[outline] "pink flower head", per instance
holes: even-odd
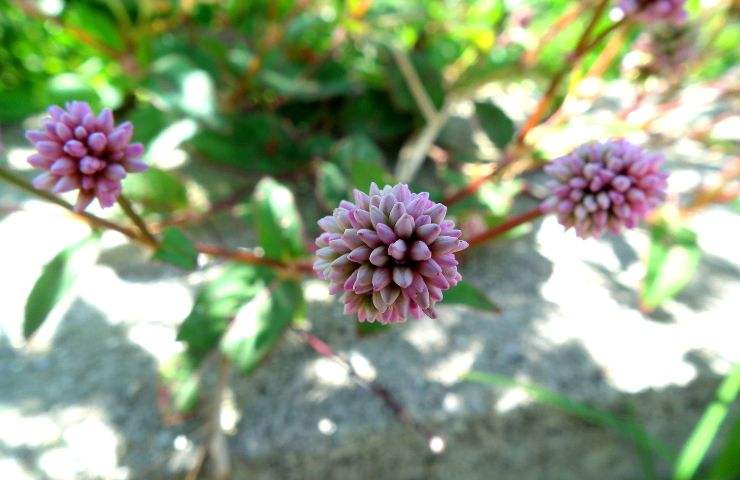
[[[50,118],[46,118],[41,131],[26,131],[26,137],[34,146],[37,152],[30,156],[28,161],[32,166],[47,171],[33,179],[33,184],[36,188],[61,193],[78,189],[79,193],[75,207],[76,212],[83,211],[96,197],[102,207],[111,207],[121,193],[121,181],[128,172],[142,172],[148,167],[140,159],[144,149],[140,143],[129,144],[133,131],[132,123],[126,122],[115,128],[111,110],[106,108],[96,117],[87,102],[73,101],[67,103],[64,110],[57,106],[48,107]]]
[[[668,22],[677,25],[683,23],[687,17],[687,13],[685,9],[685,0],[620,0],[620,9],[627,15],[634,15],[640,20],[647,23],[658,22]]]
[[[599,237],[606,228],[616,234],[624,227],[633,228],[655,207],[665,199],[667,173],[660,169],[664,159],[660,154],[651,153],[621,138],[600,143],[596,142],[582,145],[569,154],[553,160],[544,170],[552,178],[550,195],[542,204],[543,210],[556,213],[560,222],[567,228],[574,227],[578,236],[585,238],[590,236]]]
[[[418,319],[424,314],[432,318],[437,317],[433,306],[442,299],[442,292],[457,284],[460,280],[455,253],[467,248],[468,243],[460,239],[461,233],[451,220],[445,220],[446,206],[430,201],[428,192],[412,193],[406,184],[385,186],[382,190],[372,182],[369,195],[354,189],[354,203],[343,200],[330,216],[323,217],[318,223],[324,232],[315,240],[318,248],[314,269],[320,278],[330,280],[330,294],[342,293],[346,314],[356,314],[360,322],[402,323],[408,315]]]

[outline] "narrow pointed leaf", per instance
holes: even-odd
[[[293,281],[284,281],[279,283],[273,288],[264,288],[249,302],[240,309],[221,342],[221,351],[245,374],[249,374],[257,367],[267,354],[277,343],[288,326],[302,318],[305,314],[305,303],[300,283]]]
[[[164,232],[159,246],[153,257],[153,258],[176,266],[188,270],[192,270],[196,268],[197,264],[197,257],[198,253],[193,244],[185,235],[182,231],[174,227],[168,227]]]
[[[218,345],[231,320],[242,305],[252,299],[273,278],[273,273],[265,268],[251,265],[235,264],[229,266],[216,278],[204,286],[199,292],[196,297],[193,308],[179,328],[177,339],[185,343],[190,356],[199,361]]]
[[[500,307],[491,300],[486,294],[470,283],[465,281],[460,281],[457,285],[444,292],[444,297],[441,303],[448,304],[458,304],[465,305],[472,308],[496,313],[500,313]]]
[[[647,267],[647,271],[641,294],[641,306],[649,312],[677,294],[686,286],[693,276],[697,268],[701,255],[695,233],[685,228],[672,230],[664,224],[656,224],[651,229],[651,241]]]
[[[295,203],[294,196],[288,188],[271,178],[265,178],[257,184],[252,204],[252,218],[257,230],[260,244],[264,251],[266,257],[282,260],[287,260],[300,257],[305,255],[305,247],[303,241],[303,225]]]
[[[97,237],[91,237],[83,240],[66,248],[59,253],[44,267],[41,275],[36,282],[26,302],[23,326],[23,334],[25,338],[31,337],[45,321],[53,309],[69,292],[73,285],[75,279],[83,268],[93,263],[97,253]]]

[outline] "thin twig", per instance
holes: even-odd
[[[331,346],[310,332],[296,328],[291,329],[313,350],[320,355],[333,361],[345,368],[354,381],[380,399],[385,407],[389,409],[397,420],[410,427],[424,438],[425,442],[429,443],[435,436],[428,428],[413,418],[409,412],[404,406],[393,394],[388,388],[376,381],[368,380],[362,377],[356,370],[348,360],[339,354],[335,353]]]
[[[401,72],[411,93],[415,100],[419,109],[428,123],[432,123],[437,116],[437,111],[418,74],[407,54],[399,48],[391,47],[391,53]]]
[[[110,221],[85,212],[77,212],[71,204],[51,193],[34,188],[31,184],[21,177],[14,174],[4,169],[0,168],[0,178],[10,183],[18,188],[38,197],[55,204],[71,212],[77,218],[83,221],[93,227],[101,227],[117,231],[135,240],[140,240],[139,235],[133,230]]]
[[[396,178],[401,182],[407,182],[411,181],[421,166],[430,149],[434,143],[449,117],[449,105],[446,104],[440,112],[435,113],[432,119],[424,127],[419,134],[411,138],[399,151],[399,157],[396,170]]]
[[[134,223],[140,231],[143,237],[142,237],[151,247],[156,248],[159,243],[158,241],[149,230],[145,222],[135,211],[133,207],[125,196],[122,193],[118,198],[118,203],[124,212]]]
[[[111,229],[119,232],[136,242],[151,246],[151,242],[141,236],[140,232],[85,212],[76,212],[71,204],[48,192],[36,189],[24,179],[0,167],[0,178],[21,189],[35,196],[55,204],[71,212],[77,217],[94,227]],[[290,275],[307,274],[312,272],[312,265],[306,261],[296,261],[292,263],[261,257],[245,250],[234,250],[214,245],[202,243],[196,243],[196,249],[201,253],[247,264],[268,266],[284,272]]]
[[[609,3],[609,0],[601,0],[599,4],[595,9],[588,24],[582,33],[572,53],[566,57],[566,61],[559,71],[554,74],[545,92],[539,101],[534,110],[529,116],[518,133],[516,139],[517,145],[523,145],[526,137],[530,130],[540,123],[547,109],[554,99],[560,85],[567,75],[575,66],[583,55],[599,42],[596,41],[602,39],[612,31],[614,27],[622,23],[623,20],[614,24],[597,36],[597,39],[589,43],[589,38],[597,23]]]
[[[503,159],[494,169],[491,173],[473,180],[463,188],[446,199],[446,204],[455,203],[476,192],[483,184],[501,174],[505,168],[515,161],[515,157],[511,150],[520,150],[524,145],[526,137],[531,130],[542,121],[542,118],[556,95],[558,88],[569,72],[586,53],[614,30],[626,22],[626,17],[607,28],[591,40],[589,38],[599,19],[608,5],[608,0],[601,0],[594,12],[588,24],[582,33],[572,53],[566,57],[566,64],[553,75],[547,88],[533,111],[525,121],[517,135],[515,141],[509,148]]]
[[[531,210],[516,216],[510,218],[504,222],[468,239],[469,246],[472,247],[478,246],[515,228],[523,224],[533,220],[543,215],[545,213],[539,206]]]

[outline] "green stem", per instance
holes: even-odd
[[[85,212],[76,212],[71,204],[49,192],[37,189],[24,179],[4,169],[0,168],[0,178],[20,189],[25,191],[30,194],[55,204],[69,211],[74,215],[94,227],[100,227],[114,230],[134,239],[138,238],[136,232],[128,228],[107,220]]]
[[[155,248],[157,247],[159,243],[155,236],[150,232],[145,222],[135,211],[130,203],[122,193],[118,198],[118,203],[126,215],[131,219],[141,232],[145,241],[151,246]]]

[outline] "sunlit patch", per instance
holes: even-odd
[[[193,304],[191,292],[181,280],[167,279],[144,282],[127,281],[120,278],[112,268],[97,264],[78,279],[79,296],[82,300],[104,312],[109,312],[107,318],[111,323],[122,322],[133,323],[137,321],[151,322],[156,320],[159,324],[178,324],[189,314]],[[144,341],[145,333],[134,332],[132,339],[142,340],[142,347],[156,349],[155,342]],[[163,351],[157,354],[166,356]],[[132,297],[138,301],[132,302]],[[146,332],[146,328],[139,332]]]
[[[435,454],[439,454],[443,453],[446,448],[446,443],[441,437],[437,436],[433,436],[429,441],[428,445],[431,452]]]
[[[495,408],[498,413],[506,413],[526,404],[530,401],[530,398],[526,391],[520,388],[513,388],[506,391],[496,402]]]
[[[185,435],[179,434],[181,435],[177,435],[173,442],[173,446],[175,450],[179,451],[183,451],[187,450],[192,447],[192,443]]]
[[[319,420],[317,425],[319,432],[327,436],[333,435],[337,430],[337,426],[335,422],[328,418],[323,418]]]
[[[451,385],[458,382],[462,376],[469,372],[472,368],[478,355],[482,349],[480,342],[474,341],[468,345],[467,349],[452,353],[428,369],[428,377],[432,380],[437,381],[445,385]]]
[[[160,362],[165,361],[173,356],[183,350],[182,345],[176,341],[176,332],[171,328],[166,326],[143,323],[133,324],[127,334],[130,341],[144,349]]]
[[[13,408],[4,408],[0,410],[0,444],[14,449],[21,448],[36,448],[50,445],[56,443],[60,438],[62,433],[60,428],[50,417],[46,416],[24,415],[20,410]],[[8,477],[0,476],[0,478],[12,478]]]
[[[7,153],[7,159],[8,163],[13,169],[20,170],[32,170],[33,168],[27,161],[28,157],[33,154],[37,150],[30,148],[10,148]]]
[[[609,10],[609,19],[614,22],[617,22],[621,20],[624,16],[624,12],[621,8],[617,7],[615,7]]]
[[[354,351],[349,354],[349,360],[351,365],[357,374],[362,378],[369,381],[375,380],[377,376],[377,371],[366,357],[358,352]]]
[[[461,410],[461,400],[460,396],[454,393],[448,393],[444,396],[442,406],[445,411],[451,413],[455,413]]]
[[[241,417],[241,414],[239,410],[232,390],[230,389],[226,389],[223,394],[219,419],[220,428],[227,434],[232,435],[236,433],[238,423]]]
[[[18,460],[11,458],[0,458],[0,478],[4,479],[21,480],[31,480],[34,478],[28,470],[24,468]]]
[[[447,345],[448,341],[447,333],[439,323],[432,321],[431,322],[424,321],[420,322],[412,322],[402,332],[403,338],[418,350],[423,353],[430,353],[435,350],[443,348]]]
[[[128,469],[118,466],[117,454],[120,444],[117,433],[93,412],[70,412],[69,416],[76,417],[83,413],[86,417],[68,426],[63,433],[62,445],[44,452],[39,456],[38,465],[51,479],[58,479],[78,478],[82,475],[114,479],[128,478]]]
[[[341,387],[350,385],[350,378],[348,372],[345,367],[330,359],[326,358],[320,358],[315,360],[308,365],[308,371],[311,377],[315,378],[322,385],[334,387]]]
[[[193,136],[197,131],[197,123],[191,119],[184,119],[171,124],[160,133],[151,143],[146,155],[148,160],[154,165],[163,169],[172,169],[182,166],[187,160],[187,154],[179,148],[181,144]]]
[[[325,303],[330,301],[331,297],[326,282],[314,279],[304,282],[304,295],[307,301],[312,302],[320,302]]]
[[[64,4],[63,0],[38,0],[37,4],[39,11],[48,16],[56,16],[60,14],[64,8]]]

